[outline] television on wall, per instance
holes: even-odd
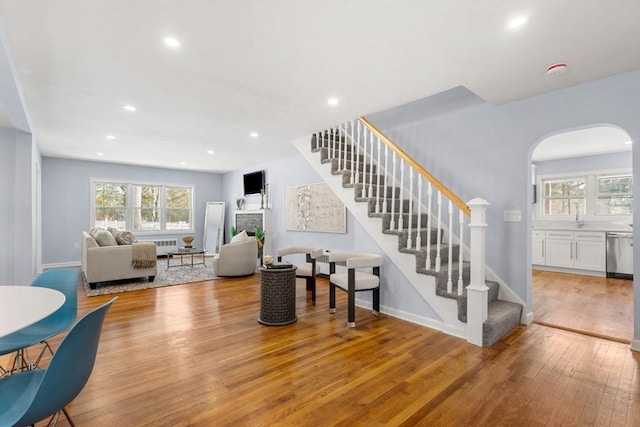
[[[265,175],[264,170],[254,172],[245,174],[244,174],[243,178],[244,192],[245,195],[256,194],[260,194],[264,187],[265,181]]]

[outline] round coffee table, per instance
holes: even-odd
[[[259,268],[261,275],[260,290],[261,288],[260,310],[260,314],[257,320],[259,323],[270,326],[279,326],[291,324],[297,321],[296,310],[296,279],[295,272],[297,267],[293,266],[288,268]]]

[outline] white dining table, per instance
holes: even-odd
[[[57,311],[64,303],[66,298],[62,292],[48,288],[32,286],[14,286],[0,285],[0,338],[10,334],[35,323],[43,319]]]

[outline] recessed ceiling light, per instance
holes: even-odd
[[[630,145],[634,142],[630,140],[629,141],[625,141],[625,144]]]
[[[124,107],[123,107],[125,110],[133,112],[137,110],[135,106],[131,105],[127,104],[129,105],[124,105]]]
[[[339,103],[339,99],[334,97],[327,99],[328,106],[337,106]]]
[[[178,48],[180,47],[180,43],[177,39],[170,37],[165,37],[164,40],[164,42],[167,47],[174,48]]]
[[[102,152],[97,152],[96,154],[99,156],[103,156],[105,154]]]
[[[117,138],[113,135],[106,135],[106,139],[113,140],[114,140]]]
[[[214,150],[208,150],[207,152],[208,154],[213,155],[214,154]]]
[[[252,138],[256,138],[260,135],[256,132],[254,131],[250,133],[250,135]]]
[[[520,16],[509,21],[508,26],[513,29],[518,28],[524,25],[528,20],[529,19],[525,16]]]
[[[180,165],[186,165],[186,162],[182,161],[181,163],[180,161]]]

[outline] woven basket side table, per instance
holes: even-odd
[[[291,324],[297,321],[296,310],[296,280],[295,273],[297,267],[293,266],[290,268],[277,269],[259,268],[261,274],[260,289],[261,293],[260,302],[260,314],[257,320],[262,324],[272,326],[279,326]]]

